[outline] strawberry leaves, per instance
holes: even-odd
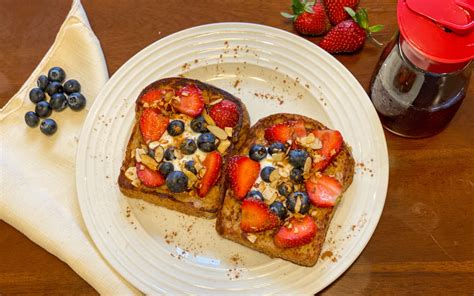
[[[382,30],[384,27],[383,25],[377,25],[369,26],[368,14],[366,9],[362,8],[359,8],[356,13],[356,11],[349,7],[344,7],[344,9],[359,26],[366,31],[371,40],[375,42],[377,45],[382,46],[383,44],[376,40],[372,35],[372,33],[378,32]]]
[[[293,14],[288,13],[284,12],[281,12],[281,15],[286,18],[291,19],[295,21],[297,17],[305,12],[312,14],[313,14],[313,7],[315,3],[314,1],[298,0],[292,0],[292,4],[291,6],[293,13]]]

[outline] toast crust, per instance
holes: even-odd
[[[251,234],[256,239],[252,244],[250,236],[240,229],[240,223],[241,207],[239,201],[232,197],[231,190],[227,189],[222,206],[218,214],[216,225],[217,232],[223,237],[231,240],[263,253],[271,257],[276,257],[284,259],[303,266],[314,266],[318,260],[330,222],[334,214],[336,207],[327,208],[311,207],[316,211],[316,215],[312,217],[316,224],[318,230],[313,241],[308,244],[299,247],[289,248],[279,248],[273,242],[273,237],[278,230],[278,227],[273,229]],[[238,154],[243,155],[247,155],[250,147],[254,144],[266,144],[267,142],[264,137],[264,133],[265,129],[275,124],[293,120],[303,120],[307,129],[327,129],[327,127],[315,120],[305,116],[293,114],[285,114],[274,114],[259,120],[250,130],[246,141],[240,150]],[[324,171],[325,174],[339,176],[343,187],[343,191],[346,191],[353,179],[355,162],[351,154],[349,146],[345,142],[340,152],[331,163]]]
[[[245,106],[240,99],[223,90],[197,80],[175,77],[162,79],[154,82],[148,86],[141,92],[136,101],[135,111],[135,122],[127,146],[123,161],[118,178],[118,184],[121,191],[125,196],[132,198],[142,199],[148,202],[190,215],[208,218],[215,218],[225,193],[225,177],[223,173],[228,159],[244,144],[250,125],[249,115]],[[138,123],[144,107],[140,100],[143,95],[152,89],[167,88],[179,89],[189,84],[195,84],[202,92],[207,109],[211,98],[219,97],[223,99],[229,100],[237,104],[239,113],[239,121],[233,129],[233,133],[230,140],[231,144],[223,156],[223,163],[220,174],[216,183],[204,197],[199,197],[194,191],[179,193],[171,193],[164,185],[154,188],[147,187],[141,184],[136,187],[132,183],[125,175],[127,168],[135,166],[135,160],[131,155],[134,150],[144,143],[139,127]]]

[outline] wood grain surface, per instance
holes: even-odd
[[[398,137],[386,132],[390,161],[390,182],[384,212],[374,235],[361,255],[348,271],[321,293],[325,295],[380,295],[472,295],[474,291],[474,113],[474,88],[472,84],[463,105],[448,128],[438,135],[427,139],[411,140]],[[83,4],[93,28],[101,42],[111,76],[126,61],[145,46],[167,35],[189,27],[213,22],[238,21],[265,24],[293,32],[292,24],[280,17],[279,12],[287,10],[290,1],[236,0],[129,1],[123,0],[83,0]],[[0,106],[4,105],[23,83],[50,47],[61,24],[69,9],[70,2],[63,0],[0,0]],[[65,264],[36,245],[23,235],[0,220],[0,294],[70,294],[95,295],[95,291]],[[362,51],[352,55],[336,56],[354,75],[366,90],[381,49],[368,42]],[[377,34],[378,39],[386,43],[396,30],[396,0],[362,0],[360,4],[368,9],[373,24],[380,23],[385,25],[383,32]]]

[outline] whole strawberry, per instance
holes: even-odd
[[[322,39],[318,45],[329,53],[349,53],[354,52],[363,47],[365,41],[368,36],[377,43],[379,44],[371,35],[371,33],[380,31],[383,27],[383,25],[368,26],[368,15],[366,9],[360,8],[356,13],[350,8],[346,7],[345,10],[350,14],[353,19],[343,21],[330,30],[326,36]]]
[[[292,8],[293,14],[281,13],[284,17],[292,19],[295,28],[298,33],[305,35],[309,35],[313,36],[317,35],[321,35],[325,33],[330,29],[330,25],[322,0],[316,0],[316,4],[314,1],[308,2],[305,0],[292,0]]]
[[[331,23],[334,26],[347,19],[350,19],[350,15],[345,11],[344,7],[348,7],[354,10],[355,10],[358,4],[359,4],[359,0],[323,0],[324,2],[325,8],[326,6],[328,16]]]

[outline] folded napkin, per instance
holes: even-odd
[[[0,218],[23,233],[33,241],[66,263],[101,294],[126,295],[139,293],[113,270],[101,256],[89,236],[81,215],[76,192],[75,177],[75,157],[80,131],[88,111],[98,93],[108,79],[107,67],[99,41],[92,30],[79,0],[75,0],[69,13],[49,51],[21,88],[0,111]],[[58,130],[53,136],[47,137],[40,132],[39,127],[34,129],[27,127],[24,121],[24,113],[35,109],[28,96],[31,88],[36,87],[36,80],[39,75],[46,73],[51,66],[60,66],[66,71],[67,79],[74,78],[81,82],[83,94],[87,97],[87,109],[77,113],[69,109],[59,112],[53,112],[52,118],[58,123]]]

